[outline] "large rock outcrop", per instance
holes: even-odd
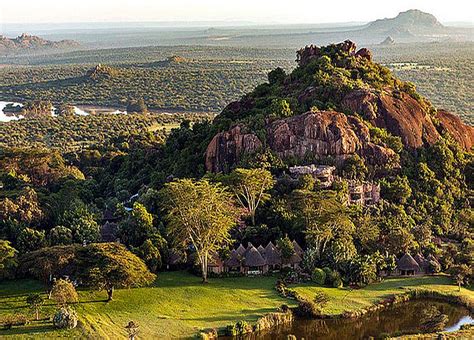
[[[253,153],[262,147],[262,143],[254,133],[245,133],[245,127],[241,125],[236,125],[228,131],[219,133],[215,136],[213,138],[207,147],[205,161],[207,171],[219,172],[227,171],[230,166],[238,162],[243,154],[248,153]]]
[[[405,146],[413,148],[418,148],[427,145],[431,145],[437,142],[441,135],[434,123],[431,115],[427,113],[420,103],[406,92],[400,91],[395,92],[389,88],[379,92],[363,89],[359,89],[351,92],[345,96],[342,102],[343,108],[361,114],[367,120],[377,127],[384,128],[392,134],[400,137]],[[435,117],[440,121],[441,130],[448,133],[458,142],[460,146],[466,150],[470,150],[474,144],[474,128],[463,123],[459,117],[444,111],[440,110]]]
[[[394,135],[401,137],[402,141],[405,145],[414,148],[422,147],[425,143],[432,144],[438,140],[440,136],[430,116],[418,101],[405,92],[398,92],[395,94],[390,90],[386,90],[379,93],[373,91],[362,89],[358,89],[346,95],[342,102],[342,106],[346,109],[361,114],[369,121],[377,127],[384,128]]]
[[[458,116],[440,109],[435,116],[438,120],[440,124],[440,129],[442,133],[446,132],[453,137],[462,148],[466,150],[471,150],[474,146],[474,127],[464,124]]]
[[[354,154],[358,154],[366,159],[369,163],[382,165],[396,161],[396,155],[393,150],[375,144],[371,142],[368,128],[362,121],[355,117],[348,117],[342,113],[331,111],[321,111],[317,112],[311,112],[272,122],[267,125],[267,146],[282,158],[295,157],[300,159],[310,156],[316,159],[331,157],[341,161]],[[245,132],[242,126],[238,125],[227,131],[216,135],[208,146],[206,154],[206,167],[208,171],[218,172],[227,170],[239,160],[246,153],[252,153],[262,147],[262,143],[255,134]]]

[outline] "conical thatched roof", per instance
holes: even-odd
[[[304,252],[300,245],[295,241],[297,240],[293,240],[293,246],[296,253],[298,255],[301,257],[302,256]]]
[[[265,248],[265,259],[268,265],[281,265],[282,263],[281,256],[277,248],[270,242],[269,243]]]
[[[416,270],[414,271],[420,270],[420,266],[419,265],[416,261],[410,254],[406,253],[398,260],[397,266],[399,270]]]
[[[295,254],[290,257],[290,259],[286,261],[289,264],[296,264],[301,262],[302,260],[302,259],[299,254],[298,254],[295,249]]]
[[[266,263],[265,259],[262,256],[258,250],[252,245],[251,244],[247,250],[244,261],[244,265],[250,267],[255,267],[264,266]]]
[[[261,254],[263,256],[265,256],[265,248],[261,245],[259,245],[257,249]]]
[[[265,251],[269,250],[267,249],[274,247],[272,248],[276,248],[274,244],[270,241],[265,248]]]
[[[231,267],[237,267],[241,266],[241,256],[236,250],[232,250],[229,258],[224,262],[226,266]]]
[[[238,254],[242,256],[244,255],[246,251],[245,247],[241,244],[240,244],[236,251],[237,251]]]
[[[421,253],[418,253],[414,256],[414,260],[419,264],[420,268],[426,268],[429,264],[428,262]]]

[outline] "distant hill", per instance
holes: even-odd
[[[78,42],[71,40],[52,41],[44,39],[40,37],[24,33],[16,38],[10,38],[0,35],[0,53],[12,53],[34,51],[49,49],[68,49],[79,46]]]
[[[473,30],[445,26],[439,22],[434,15],[420,11],[420,10],[414,9],[399,13],[396,17],[392,18],[379,19],[368,24],[362,31],[366,35],[373,38],[378,37],[385,37],[389,36],[398,41],[408,42],[438,40],[470,40],[469,37]]]
[[[419,31],[423,31],[435,29],[444,29],[445,27],[438,21],[436,17],[431,14],[423,12],[419,10],[408,10],[400,13],[394,18],[387,18],[374,21],[369,24],[368,30],[384,32],[395,31],[409,31],[415,33]]]

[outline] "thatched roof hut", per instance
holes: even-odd
[[[301,256],[295,251],[295,252],[286,262],[287,264],[291,264],[292,265],[300,263],[302,260]]]
[[[420,268],[425,269],[429,266],[429,263],[424,257],[421,253],[418,253],[413,257],[415,261],[419,264]]]
[[[280,253],[276,247],[274,246],[272,242],[269,242],[267,246],[265,248],[265,259],[268,265],[281,265],[282,261]]]
[[[257,249],[261,254],[261,255],[265,257],[265,248],[261,245],[259,245]]]
[[[408,253],[406,253],[398,260],[397,267],[399,270],[408,271],[412,271],[410,270],[416,271],[420,271],[420,267],[416,260]]]
[[[247,250],[244,261],[244,265],[248,267],[260,267],[266,265],[266,261],[265,260],[260,253],[254,246],[250,244]]]
[[[241,244],[240,244],[236,251],[237,251],[237,253],[241,256],[243,256],[244,255],[246,251],[245,247]]]
[[[297,240],[293,240],[293,244],[294,250],[298,256],[299,254],[300,258],[304,253],[303,249],[302,248],[296,241]]]
[[[241,256],[236,250],[232,250],[230,255],[229,259],[228,259],[224,261],[225,266],[230,267],[237,267],[241,266]]]

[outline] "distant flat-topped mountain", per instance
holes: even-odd
[[[8,38],[4,36],[0,35],[0,53],[11,53],[20,52],[35,51],[49,49],[67,49],[79,46],[78,42],[71,40],[52,41],[44,39],[40,37],[24,33],[16,38]]]

